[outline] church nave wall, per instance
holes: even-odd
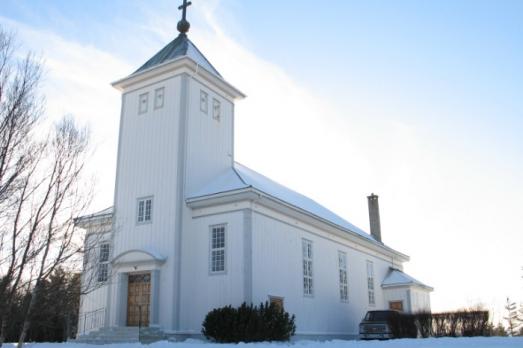
[[[383,309],[385,305],[382,290],[380,285],[392,263],[351,248],[344,244],[323,237],[304,228],[299,228],[258,213],[253,214],[253,301],[258,302],[268,300],[268,295],[283,297],[286,310],[297,315],[297,334],[314,334],[329,333],[334,335],[357,334],[359,322],[368,309]],[[313,251],[313,296],[304,295],[303,282],[303,266],[302,239],[311,240]],[[348,286],[348,301],[340,300],[338,257],[338,251],[344,252],[347,256]],[[368,305],[367,278],[366,267],[368,260],[372,261],[374,268],[374,285],[376,302],[374,306]]]

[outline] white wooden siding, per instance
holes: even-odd
[[[181,77],[176,76],[124,94],[122,98],[123,112],[120,128],[120,136],[115,201],[114,232],[114,246],[113,255],[116,256],[125,251],[135,249],[152,251],[167,258],[160,274],[160,289],[171,289],[174,281],[174,267],[172,253],[175,248],[174,234],[177,200],[176,200],[179,137]],[[146,91],[154,96],[154,89],[165,87],[163,107],[156,109],[149,107],[147,113],[138,114],[138,96]],[[137,198],[148,196],[154,197],[152,223],[136,224]],[[160,299],[163,308],[174,307],[174,299],[163,291],[160,291]],[[165,310],[160,310],[159,317],[161,323],[167,327],[173,326],[171,314]],[[116,299],[116,286],[113,286],[111,296],[111,324],[116,325],[117,316],[114,310]],[[117,280],[113,277],[113,284]]]
[[[230,304],[239,306],[243,301],[243,211],[228,213],[186,220],[182,242],[182,262],[183,266],[181,281],[182,289],[181,312],[181,322],[180,329],[185,332],[199,333],[206,314],[212,309]],[[209,273],[209,250],[210,236],[209,227],[218,224],[226,224],[226,272],[215,274]]]
[[[358,333],[358,325],[367,310],[375,308],[379,309],[384,308],[384,299],[379,283],[385,276],[392,263],[354,249],[301,228],[296,227],[265,215],[253,213],[253,302],[265,301],[268,295],[285,297],[285,307],[288,312],[296,314],[297,332],[301,334],[350,334],[354,335]],[[301,243],[302,237],[312,241],[314,250],[314,295],[310,297],[303,295],[303,289]],[[339,292],[338,251],[346,252],[347,256],[347,264],[349,291],[349,297],[347,302],[340,301]],[[373,260],[376,283],[375,293],[376,297],[376,306],[368,307],[366,273],[366,260]]]
[[[224,98],[214,91],[205,86],[195,79],[190,79],[188,96],[189,102],[187,137],[187,156],[186,181],[185,185],[186,193],[192,193],[211,181],[232,165],[233,161],[232,155],[233,139],[233,107],[231,102]],[[200,90],[204,90],[208,95],[209,110],[206,114],[200,111]],[[219,121],[213,118],[212,113],[212,99],[219,99],[221,107],[221,117]]]

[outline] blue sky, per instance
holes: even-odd
[[[507,295],[523,302],[521,275],[523,235],[523,1],[284,1],[194,0],[188,16],[192,26],[189,36],[225,78],[249,96],[237,105],[236,157],[239,161],[315,199],[366,230],[368,226],[365,195],[379,193],[384,240],[413,258],[406,270],[436,288],[433,298],[434,309],[445,309],[484,303],[488,308],[499,309]],[[119,107],[118,93],[109,87],[110,82],[129,74],[175,36],[178,1],[86,1],[2,0],[0,23],[17,32],[23,49],[36,51],[46,58],[47,77],[44,85],[50,119],[70,112],[91,126],[95,151],[91,170],[98,176],[98,193],[93,209],[111,205]]]

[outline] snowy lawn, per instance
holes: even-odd
[[[315,347],[322,348],[448,348],[452,347],[477,348],[523,348],[523,337],[477,337],[475,338],[440,338],[418,339],[402,339],[386,341],[348,341],[336,340],[323,342],[313,341],[299,341],[291,343],[276,343],[224,344],[214,344],[196,340],[188,340],[184,342],[177,343],[165,342],[159,342],[148,345],[134,344],[112,344],[103,346],[105,348],[212,348],[229,348],[233,347],[258,348],[311,348]],[[26,344],[26,348],[100,348],[101,346],[97,345],[66,343],[36,343],[34,344]],[[11,348],[16,348],[16,344],[5,344],[4,347]]]

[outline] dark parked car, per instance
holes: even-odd
[[[392,326],[393,324],[398,322],[398,318],[401,314],[397,311],[391,310],[378,310],[376,311],[368,311],[359,326],[359,336],[361,340],[376,339],[390,339],[395,337],[394,332],[396,332]]]

